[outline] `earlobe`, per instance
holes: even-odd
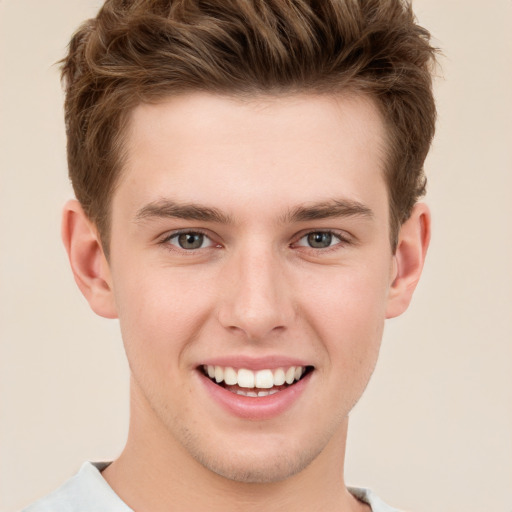
[[[430,240],[430,213],[428,207],[422,203],[418,203],[414,207],[410,217],[400,228],[398,244],[394,258],[395,272],[394,279],[390,287],[386,314],[386,318],[392,318],[400,315],[406,310],[411,300],[414,291],[421,275],[426,254]]]
[[[78,201],[71,200],[64,205],[62,221],[62,239],[66,249],[75,280],[82,293],[95,313],[105,318],[116,318],[117,316],[109,265],[104,254],[97,230],[87,217]]]

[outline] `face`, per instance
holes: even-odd
[[[234,480],[256,482],[280,480],[302,470],[344,434],[348,413],[361,396],[376,363],[395,267],[389,240],[388,197],[383,177],[384,127],[373,103],[360,97],[295,96],[242,100],[204,94],[190,94],[155,105],[141,105],[133,112],[127,136],[128,159],[112,203],[110,273],[115,305],[132,374],[133,420],[141,426],[138,434],[156,437],[161,446],[179,446],[182,453],[215,473]]]

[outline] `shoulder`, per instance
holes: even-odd
[[[398,509],[391,507],[385,503],[369,489],[358,488],[350,487],[349,490],[351,494],[364,503],[370,505],[372,512],[400,512]]]
[[[109,464],[85,462],[79,472],[51,494],[22,510],[22,512],[87,512],[91,511],[100,512],[133,512],[113,491],[101,475],[100,471]]]

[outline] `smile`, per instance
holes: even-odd
[[[263,369],[255,371],[244,368],[237,369],[232,367],[228,367],[208,365],[203,365],[202,368],[204,374],[213,382],[227,390],[238,395],[252,397],[262,397],[275,394],[293,385],[300,380],[314,368],[307,366],[298,366],[282,367],[274,369]]]

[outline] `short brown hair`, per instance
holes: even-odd
[[[385,175],[390,198],[391,242],[395,248],[399,226],[409,217],[412,208],[425,189],[423,166],[434,132],[436,112],[432,91],[432,71],[436,50],[431,46],[429,33],[417,24],[410,3],[404,0],[107,0],[96,17],[85,22],[74,35],[63,63],[62,74],[66,89],[65,113],[68,142],[69,174],[77,197],[90,219],[97,225],[105,250],[108,254],[110,200],[122,166],[124,127],[130,112],[139,103],[156,101],[180,92],[205,91],[233,95],[354,92],[369,95],[379,108],[387,128],[389,149]]]

